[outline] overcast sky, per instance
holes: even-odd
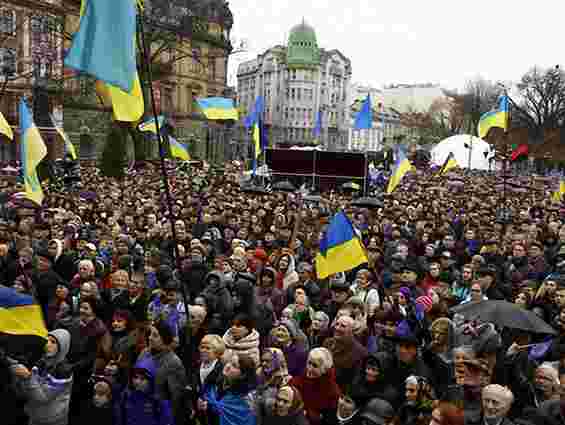
[[[268,48],[286,40],[290,28],[304,19],[316,29],[319,46],[328,49],[336,48],[352,60],[353,81],[381,87],[385,84],[400,83],[438,83],[447,88],[462,88],[468,79],[480,76],[490,80],[516,80],[533,65],[552,66],[563,63],[565,52],[565,2],[554,0],[537,0],[533,2],[524,0],[382,0],[229,0],[234,17],[233,37],[248,40],[248,52],[230,57],[230,83],[235,85],[237,64],[254,57]]]

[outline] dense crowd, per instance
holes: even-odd
[[[6,194],[0,225],[0,284],[34,296],[42,309],[50,337],[38,359],[30,353],[13,353],[0,339],[2,423],[41,425],[183,425],[187,423],[229,425],[414,425],[419,424],[564,425],[565,419],[565,343],[565,216],[560,203],[549,199],[549,182],[522,175],[520,191],[510,182],[503,199],[498,176],[454,173],[440,178],[423,171],[409,178],[391,195],[382,196],[383,206],[369,209],[352,206],[352,194],[322,193],[319,200],[308,202],[300,194],[241,191],[239,164],[229,163],[221,175],[204,166],[169,175],[174,200],[169,210],[158,170],[147,166],[120,180],[102,177],[95,168],[82,168],[83,192],[48,192],[41,209],[32,211],[11,195],[22,189],[10,178],[0,180],[0,190]],[[367,249],[368,264],[318,280],[315,259],[327,221],[339,210],[346,212]],[[467,309],[491,305],[497,299],[503,312],[489,322],[469,315]]]

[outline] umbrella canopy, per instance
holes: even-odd
[[[267,192],[266,188],[252,184],[241,185],[241,191],[245,193],[253,193],[262,194],[267,193]]]
[[[295,192],[296,190],[295,186],[289,181],[285,180],[280,182],[275,183],[272,187],[273,191],[286,192]]]
[[[383,201],[376,198],[367,197],[364,197],[356,199],[350,204],[353,206],[363,208],[382,208],[384,205]]]
[[[557,332],[548,324],[534,313],[528,310],[520,308],[515,304],[505,301],[491,300],[473,303],[469,303],[455,307],[451,310],[455,313],[463,315],[467,319],[472,320],[479,319],[484,322],[489,322],[501,327],[504,327],[542,334],[556,334]]]
[[[349,182],[342,185],[342,189],[352,191],[359,191],[361,190],[361,186],[358,184],[354,182]]]

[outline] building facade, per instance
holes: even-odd
[[[349,86],[352,72],[351,61],[338,50],[327,50],[319,47],[315,30],[304,21],[291,29],[286,46],[280,45],[274,46],[252,60],[240,64],[237,73],[237,100],[240,113],[244,115],[250,111],[254,104],[256,97],[260,95],[265,98],[264,121],[270,145],[279,146],[321,144],[329,150],[345,150],[347,146],[349,119]],[[313,137],[319,110],[321,114],[321,133],[319,137]]]
[[[389,146],[400,141],[411,134],[411,129],[402,125],[401,114],[398,110],[388,105],[384,91],[367,85],[355,83],[351,85],[350,98],[352,101],[350,108],[350,127],[348,133],[348,150],[352,151],[371,152],[376,152],[382,150],[385,146]],[[373,113],[372,129],[356,130],[354,128],[355,118],[361,108],[361,105],[368,95],[370,95]]]
[[[19,119],[18,114],[18,105],[21,98],[25,97],[48,148],[48,158],[53,159],[58,157],[62,144],[52,129],[51,115],[60,122],[62,108],[59,99],[50,96],[50,93],[61,79],[63,70],[63,55],[64,33],[62,29],[65,15],[63,0],[3,0],[0,6],[0,109],[10,125],[14,127],[15,142],[11,143],[4,136],[0,134],[0,160],[14,160],[18,158],[19,134],[17,127]]]

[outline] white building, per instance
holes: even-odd
[[[282,145],[304,145],[320,143],[330,150],[346,150],[348,143],[348,132],[350,117],[350,109],[349,88],[351,76],[351,61],[337,50],[327,50],[318,47],[315,30],[303,21],[291,29],[287,46],[278,45],[269,49],[252,60],[240,64],[237,71],[238,89],[237,103],[243,117],[250,112],[258,95],[264,96],[265,101],[264,120],[265,126],[271,146]],[[319,110],[322,114],[321,135],[315,139],[313,132]]]

